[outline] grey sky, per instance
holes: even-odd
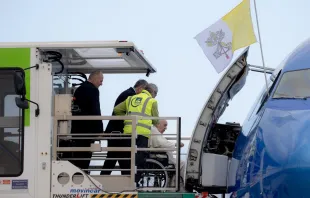
[[[14,0],[7,1],[1,0],[0,13],[0,42],[35,41],[70,41],[93,40],[129,40],[134,42],[138,47],[144,51],[145,55],[159,71],[146,80],[157,84],[159,88],[158,98],[160,116],[182,116],[182,134],[190,137],[200,111],[213,88],[222,74],[217,74],[193,37],[201,31],[219,19],[242,0],[217,0],[213,1],[199,0],[159,0],[155,1],[145,0],[93,0],[89,1],[75,0],[32,1]],[[271,1],[257,1],[257,7],[258,11],[266,65],[270,67],[276,67],[288,53],[309,36],[310,28],[308,24],[310,1],[304,0],[273,0]],[[242,123],[253,101],[264,84],[264,76],[260,73],[249,73],[246,86],[234,99],[221,120],[226,121],[234,121]],[[101,94],[101,107],[104,115],[110,115],[117,95],[125,89],[133,85],[135,81],[145,75],[105,75],[104,85],[100,88]],[[248,60],[250,64],[262,65],[258,42],[251,46]],[[252,18],[256,30],[254,10],[252,7]]]
[[[205,56],[193,37],[201,31],[219,19],[240,2],[240,0],[194,1],[159,0],[155,1],[135,0],[131,1],[119,0],[108,1],[94,0],[90,1],[72,0],[39,1],[21,1],[13,0],[4,2],[0,8],[0,24],[2,28],[0,35],[0,42],[17,41],[77,41],[86,40],[129,40],[134,42],[139,48],[143,50],[146,56],[159,71],[146,80],[159,84],[158,102],[161,116],[182,116],[182,131],[184,135],[190,135],[201,109],[217,81],[222,74],[217,74]],[[266,2],[257,1],[264,52],[267,66],[274,67],[297,45],[308,37],[309,27],[302,24],[307,24],[307,10],[310,6],[310,2],[301,0],[291,1],[275,0]],[[264,83],[263,74],[256,74],[250,73],[246,86],[242,91],[232,102],[229,109],[225,113],[222,120],[242,122],[253,100]],[[102,111],[104,115],[110,115],[115,99],[120,92],[132,85],[138,78],[145,77],[144,75],[106,75],[104,85],[100,88]],[[249,63],[261,65],[261,60],[258,42],[250,47]],[[252,10],[252,18],[255,23],[254,8]]]

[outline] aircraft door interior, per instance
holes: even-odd
[[[247,54],[247,50],[245,50],[231,67],[226,72],[210,96],[200,117],[200,122],[198,122],[197,127],[194,132],[194,136],[197,140],[193,144],[192,149],[189,153],[192,155],[196,153],[192,152],[200,147],[196,147],[200,134],[204,134],[201,149],[199,169],[199,181],[197,180],[197,176],[193,174],[187,181],[188,189],[193,188],[201,192],[206,191],[213,194],[226,193],[228,188],[235,185],[235,176],[238,166],[238,160],[233,158],[232,155],[235,148],[235,144],[242,129],[239,123],[232,122],[218,123],[220,118],[228,106],[229,101],[232,100],[245,85],[249,70],[246,60]],[[196,166],[192,165],[193,168],[189,167],[188,169],[196,170]],[[204,133],[199,125],[203,125],[205,129]],[[195,161],[195,158],[189,160]]]
[[[228,181],[228,173],[235,173],[230,169],[236,169],[235,160],[231,157],[235,146],[235,143],[241,131],[241,127],[239,123],[227,123],[225,124],[216,124],[212,127],[212,131],[210,132],[205,145],[203,149],[202,164],[202,186],[213,186],[215,191],[221,191],[225,192],[227,187],[231,185],[231,182]]]

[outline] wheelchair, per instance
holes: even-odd
[[[169,164],[169,158],[166,152],[147,152],[148,154],[148,158],[146,158],[144,166],[143,170],[144,169],[153,169],[151,170],[141,171],[141,174],[139,174],[140,178],[139,184],[139,188],[150,187],[159,188],[163,188],[170,187],[169,183],[176,172],[172,170],[165,170],[168,169],[175,169],[175,165],[173,164]]]

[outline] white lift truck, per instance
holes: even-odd
[[[86,75],[95,70],[100,70],[105,74],[144,73],[148,75],[157,71],[132,42],[120,41],[107,41],[103,42],[67,42],[25,43],[0,43],[0,178],[0,198],[83,198],[116,197],[152,197],[149,193],[144,194],[140,191],[155,191],[166,192],[164,196],[168,196],[167,192],[177,192],[179,188],[179,165],[180,147],[176,149],[177,167],[168,164],[166,156],[159,152],[164,150],[154,148],[146,149],[150,153],[146,163],[146,168],[141,175],[140,187],[135,186],[134,177],[137,170],[134,163],[135,153],[138,149],[134,146],[127,148],[104,148],[98,143],[93,144],[89,147],[59,147],[58,143],[61,138],[69,141],[79,137],[70,134],[70,120],[79,119],[92,120],[133,119],[133,130],[137,119],[143,119],[133,116],[83,116],[78,118],[72,115],[72,95],[75,89],[82,81],[86,80]],[[130,175],[111,175],[107,176],[95,175],[89,175],[69,162],[70,159],[61,159],[62,154],[66,152],[73,152],[88,151],[98,153],[111,150],[118,151],[123,150],[131,152],[131,164]],[[176,121],[177,125],[176,139],[179,146],[180,140],[180,118],[164,118]],[[84,132],[91,138],[98,140],[105,140],[111,137],[102,133],[100,137]],[[194,194],[173,194],[172,197],[193,197]],[[172,186],[168,184],[173,176],[176,176],[176,185]],[[131,138],[131,143],[135,146],[135,138]],[[154,181],[152,185],[148,184],[151,177]],[[154,197],[161,197],[159,193]],[[132,137],[136,137],[134,132]],[[174,170],[174,175],[170,173]]]

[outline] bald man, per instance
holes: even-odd
[[[149,144],[150,144],[150,147],[157,148],[170,148],[175,149],[177,145],[175,145],[177,144],[167,140],[163,135],[164,132],[166,131],[168,124],[166,120],[160,120],[159,123],[154,126],[152,126],[151,130],[152,136],[151,136]],[[183,185],[181,185],[181,189],[183,190],[185,169],[185,162],[181,160],[180,161],[180,175],[183,181]],[[169,160],[169,163],[172,164],[176,165],[176,158],[174,158],[172,151],[168,151],[170,152],[166,152],[168,156]],[[184,145],[185,144],[181,143],[180,147],[183,147]]]
[[[71,112],[75,116],[86,116],[90,115],[97,116],[101,116],[99,90],[98,88],[102,85],[104,77],[102,71],[94,71],[89,76],[88,81],[83,82],[76,90],[74,94],[75,99],[74,101],[74,105],[80,108],[78,112]],[[82,134],[91,133],[103,133],[103,125],[102,120],[72,120],[71,132],[72,134],[77,133],[84,133]],[[72,141],[74,147],[89,147],[95,141],[86,139],[76,139]],[[88,169],[90,160],[70,160],[71,163],[82,169]],[[75,158],[92,158],[92,152],[76,152],[71,155]],[[82,136],[74,136],[77,137],[84,137]],[[94,137],[93,135],[88,137]],[[84,171],[87,173],[89,171]]]

